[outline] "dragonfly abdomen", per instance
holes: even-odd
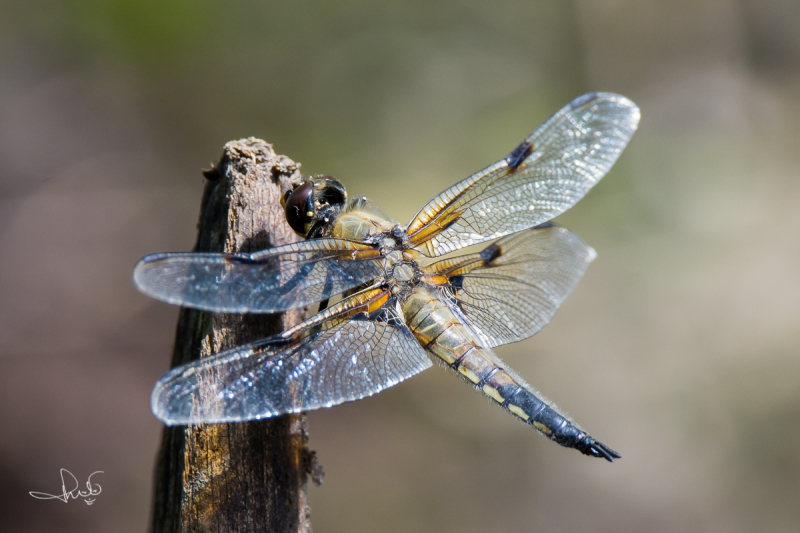
[[[451,365],[462,358],[467,351],[473,350],[479,347],[466,329],[452,312],[447,305],[433,294],[424,290],[415,290],[406,301],[403,306],[403,313],[409,327],[422,346],[431,353],[435,355],[447,365]]]
[[[567,447],[575,447],[574,439],[582,432],[563,414],[553,405],[542,397],[502,362],[492,351],[478,347],[474,349],[466,351],[460,359],[449,365],[480,391],[520,420],[531,426],[549,438]]]
[[[469,328],[459,321],[448,305],[430,292],[418,289],[412,293],[403,306],[403,311],[407,324],[417,339],[428,352],[438,358],[447,366],[458,373],[477,389],[517,418],[536,429],[552,440],[566,447],[575,448],[588,455],[601,456],[611,460],[619,455],[597,442],[574,424],[553,404],[544,398],[499,359],[492,351],[481,346]]]
[[[553,434],[556,427],[548,427],[538,420],[545,410],[552,410],[522,380],[514,376],[494,353],[481,347],[471,332],[454,314],[446,303],[427,291],[415,291],[406,302],[403,309],[408,326],[422,346],[491,399],[522,420],[549,436]],[[561,420],[566,422],[566,418],[559,415],[560,421],[551,417],[544,417],[546,421],[561,425]]]

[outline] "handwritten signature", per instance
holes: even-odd
[[[33,497],[39,499],[58,499],[67,504],[70,498],[76,499],[82,497],[87,505],[92,505],[95,501],[95,497],[101,493],[101,486],[95,482],[94,486],[91,481],[93,475],[105,472],[101,471],[96,471],[89,475],[86,484],[88,491],[79,490],[79,484],[77,479],[72,473],[67,470],[62,468],[60,472],[62,484],[62,493],[55,495],[33,491],[28,492]],[[68,491],[67,490],[68,477],[72,479],[70,485],[74,484],[74,488]]]

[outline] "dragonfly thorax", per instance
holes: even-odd
[[[386,280],[392,289],[392,293],[396,295],[406,294],[422,278],[422,273],[416,260],[413,251],[407,249],[407,234],[401,226],[395,225],[391,230],[377,236],[375,242],[380,249],[384,262],[383,266]]]
[[[404,261],[394,265],[392,272],[392,276],[394,280],[403,283],[413,281],[418,270],[413,263]]]

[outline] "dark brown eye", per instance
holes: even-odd
[[[289,197],[292,193],[294,189],[290,190],[287,190],[283,195],[280,200],[281,206],[285,208],[286,203]]]
[[[285,200],[284,208],[287,221],[291,228],[300,235],[305,237],[308,233],[313,217],[314,210],[311,195],[314,186],[311,182],[306,182],[292,191]]]

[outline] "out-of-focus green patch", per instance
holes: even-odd
[[[76,0],[69,2],[54,2],[46,0],[33,0],[29,2],[7,5],[8,24],[0,24],[6,31],[20,35],[25,39],[47,43],[64,56],[79,63],[94,59],[137,63],[155,67],[171,64],[192,54],[201,43],[209,31],[214,14],[211,4],[204,0],[136,0]]]
[[[156,64],[170,61],[185,55],[201,42],[204,34],[210,30],[210,20],[212,13],[207,2],[203,0],[139,0],[132,2],[128,0],[77,0],[72,5],[73,28],[80,46],[96,46],[108,52],[128,56],[140,61]]]

